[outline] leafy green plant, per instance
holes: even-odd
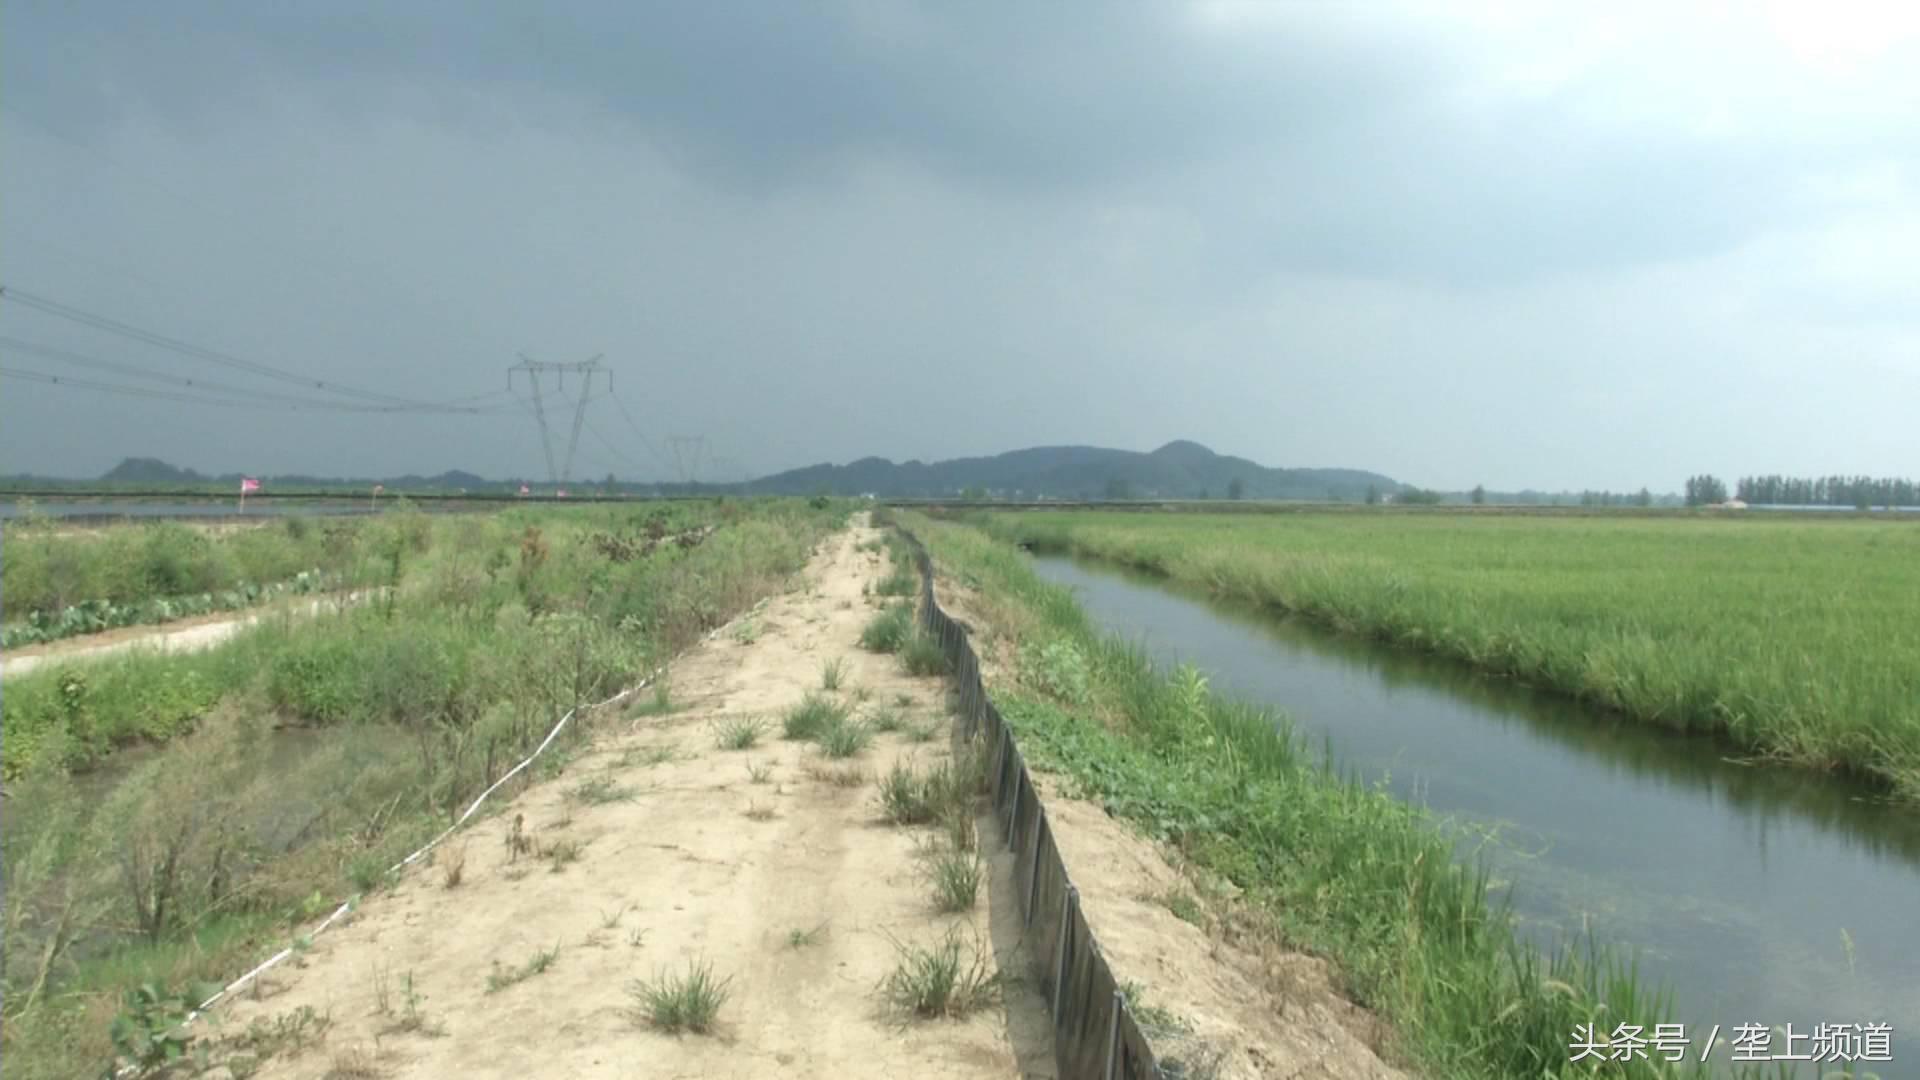
[[[195,1006],[188,993],[171,991],[161,985],[149,983],[137,986],[123,996],[121,1008],[111,1023],[110,1036],[117,1055],[131,1065],[144,1070],[156,1069],[184,1060],[193,1044],[194,1035],[181,1025]],[[217,986],[207,990],[206,998],[219,990]]]

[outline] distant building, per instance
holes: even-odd
[[[1719,503],[1713,504],[1708,508],[1730,510],[1744,510],[1748,508],[1748,502],[1735,498]]]

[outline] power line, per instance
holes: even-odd
[[[0,298],[82,325],[172,351],[188,357],[301,386],[350,397],[400,406],[413,411],[446,411],[446,405],[356,388],[287,371],[180,340],[53,300],[0,285]]]
[[[675,467],[663,457],[648,438],[644,430],[610,386],[609,397],[613,400],[629,427],[640,440],[649,453],[663,468],[671,469]]]
[[[205,390],[263,400],[302,405],[312,408],[332,411],[390,413],[414,411],[402,406],[360,405],[235,386],[223,383],[176,375],[82,355],[0,334],[0,347],[43,358],[196,390]],[[449,402],[446,411],[472,414],[487,411],[473,406],[461,407]],[[461,402],[474,402],[505,395],[502,390],[457,400]]]
[[[129,396],[235,408],[259,407],[260,403],[214,398],[146,387],[125,386],[86,379],[4,367],[0,367],[0,377],[11,378],[107,393],[116,393]],[[277,406],[292,411],[299,411],[299,406]]]

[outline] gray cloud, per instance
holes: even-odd
[[[1515,32],[1400,11],[1279,7],[1238,22],[1204,6],[592,4],[549,9],[420,5],[24,6],[4,11],[0,230],[5,281],[260,359],[431,397],[495,387],[516,348],[559,358],[608,351],[653,433],[703,431],[760,470],[871,453],[933,457],[1071,440],[1144,447],[1185,436],[1279,464],[1350,464],[1437,484],[1666,486],[1695,469],[1916,471],[1916,448],[1886,391],[1914,388],[1911,266],[1858,238],[1914,227],[1916,136],[1900,118],[1918,83],[1884,59],[1867,88],[1801,73],[1771,54],[1599,47],[1532,77],[1581,26]],[[9,384],[0,405],[8,467],[89,472],[138,451],[225,469],[242,453],[304,471],[538,470],[530,424],[509,415],[478,436],[472,422],[230,418],[224,427],[146,425],[181,413]],[[614,413],[597,412],[581,453],[622,474],[665,471]],[[1803,423],[1806,384],[1842,388],[1856,404],[1847,422]],[[111,351],[0,306],[0,330]],[[70,420],[82,407],[113,422],[111,438],[87,437]],[[1789,421],[1793,446],[1755,433],[1758,419]]]

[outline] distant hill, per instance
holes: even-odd
[[[1241,498],[1361,501],[1371,489],[1384,496],[1410,490],[1387,476],[1362,470],[1331,468],[1271,468],[1242,458],[1218,454],[1194,441],[1174,441],[1149,453],[1085,446],[1036,447],[994,455],[929,463],[868,457],[843,465],[821,464],[774,474],[742,484],[614,482],[582,477],[567,485],[581,492],[600,491],[633,494],[724,494],[728,493],[877,495],[885,497],[944,497],[970,493],[1012,499],[1211,498]],[[394,493],[496,493],[518,491],[520,478],[492,480],[458,469],[431,476],[363,478],[254,474],[266,491],[365,491],[378,482]],[[238,488],[241,473],[207,474],[152,458],[127,458],[87,485],[118,491],[195,489],[216,492]],[[7,485],[24,489],[67,486],[74,482],[24,475],[1,478]],[[535,491],[551,490],[551,483],[529,480]]]
[[[885,497],[946,496],[973,490],[1001,497],[1026,498],[1226,498],[1236,480],[1245,499],[1361,499],[1371,487],[1384,494],[1400,491],[1403,486],[1385,475],[1361,470],[1332,468],[1270,468],[1239,457],[1221,455],[1195,442],[1174,441],[1149,453],[1084,446],[1037,447],[989,456],[925,463],[916,460],[899,463],[871,456],[843,465],[820,464],[763,477],[746,485],[749,491],[780,494],[873,494]]]

